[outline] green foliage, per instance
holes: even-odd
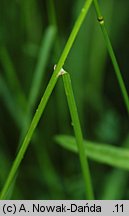
[[[115,56],[110,40],[104,23],[105,22],[100,10],[99,3],[98,5],[98,0],[94,0],[94,2],[98,18],[98,20],[100,24],[102,31],[105,41],[110,57],[113,64],[116,75],[120,86],[121,90],[124,100],[127,110],[127,111],[129,115],[129,99],[127,91],[122,77],[120,69]]]
[[[83,141],[83,137],[82,132],[78,115],[78,113],[74,97],[71,81],[69,74],[67,72],[63,71],[64,74],[62,75],[63,77],[64,86],[67,99],[69,108],[72,121],[73,126],[76,139],[77,145],[78,145],[78,149],[80,160],[80,162],[84,179],[85,183],[86,198],[89,199],[94,199],[93,190],[92,186],[90,173],[87,159],[84,153],[85,149],[84,148]]]
[[[85,157],[87,156],[91,159],[97,162],[101,163],[115,167],[127,170],[129,170],[129,150],[124,148],[119,147],[115,147],[111,145],[103,144],[102,142],[102,144],[90,141],[84,141],[85,149]],[[78,150],[76,141],[74,137],[63,135],[57,135],[59,136],[55,137],[56,142],[64,148],[75,153],[78,153]]]
[[[85,199],[84,193],[87,188],[84,183],[78,159],[76,155],[56,145],[53,138],[56,133],[58,141],[69,148],[77,152],[77,147],[81,150],[86,147],[86,155],[95,161],[90,161],[91,180],[96,199],[129,199],[128,180],[128,155],[129,139],[128,135],[129,129],[129,121],[127,112],[129,109],[129,101],[128,96],[129,88],[128,42],[129,2],[125,0],[115,1],[87,0],[86,3],[82,0],[72,1],[47,0],[43,1],[30,0],[16,1],[8,1],[0,0],[0,7],[0,117],[0,191],[2,191],[1,198],[12,199]],[[61,79],[58,79],[58,74],[62,67],[68,71],[72,80],[75,104],[71,107],[71,100],[69,96],[67,97],[68,105],[65,97],[63,85]],[[84,150],[80,155],[80,159],[83,175],[85,175],[86,159]],[[58,134],[72,134],[74,128],[77,145],[74,139],[68,136],[68,143]],[[77,134],[83,134],[86,139],[83,146],[82,136]],[[76,103],[78,108],[78,113],[75,117]],[[52,73],[55,64],[57,64],[56,70]],[[105,26],[102,20],[102,14],[104,16]],[[32,143],[31,144],[27,152],[28,143]],[[98,16],[100,20],[100,27],[97,19]],[[78,123],[74,120],[79,116]],[[43,118],[41,118],[42,112],[44,112]],[[102,143],[109,143],[112,145],[107,145]],[[52,98],[49,97],[53,91]],[[80,15],[75,23],[79,13]],[[81,10],[84,3],[84,8]],[[95,8],[97,13],[96,18]],[[41,103],[39,103],[41,97]]]
[[[57,81],[59,76],[59,73],[66,59],[71,48],[79,30],[82,24],[87,13],[92,2],[92,0],[87,0],[84,5],[78,18],[75,24],[71,33],[64,49],[58,63],[52,76],[42,97],[38,107],[34,116],[31,122],[28,130],[25,136],[20,149],[18,153],[10,171],[7,179],[1,193],[0,197],[1,199],[5,199],[7,193],[14,179],[19,167],[22,160],[30,142],[32,138],[34,132],[37,126],[43,112],[45,108]],[[35,91],[34,94],[35,96]]]

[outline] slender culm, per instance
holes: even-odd
[[[113,48],[107,32],[107,30],[105,26],[104,17],[102,15],[98,2],[98,0],[94,0],[94,4],[98,18],[98,20],[100,24],[103,35],[105,42],[106,45],[112,62],[116,75],[121,91],[121,92],[123,96],[124,102],[128,113],[129,115],[129,97],[123,80],[119,66],[117,62],[116,56],[115,56]]]
[[[22,144],[20,149],[13,164],[6,181],[1,193],[0,198],[0,199],[4,199],[13,180],[15,176],[23,158],[30,142],[32,138],[34,132],[37,126],[43,112],[45,108],[53,90],[55,86],[58,79],[58,74],[62,67],[67,57],[74,42],[86,15],[87,15],[88,11],[93,0],[86,0],[86,1],[75,24],[67,42],[63,52],[59,60],[56,68],[51,78],[43,95],[35,114],[30,125]]]
[[[63,81],[66,95],[70,112],[71,117],[73,126],[76,139],[77,145],[78,145],[78,149],[80,160],[81,167],[84,179],[85,185],[85,187],[86,199],[90,199],[88,200],[94,199],[93,191],[92,186],[90,173],[89,169],[88,162],[87,158],[85,154],[85,150],[84,145],[82,132],[80,123],[77,108],[76,103],[74,97],[73,91],[71,83],[70,75],[66,72],[64,72],[62,76],[63,77]]]

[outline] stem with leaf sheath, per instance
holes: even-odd
[[[70,75],[66,72],[64,70],[64,74],[62,74],[63,78],[64,86],[70,112],[73,126],[76,139],[77,145],[78,145],[78,149],[80,160],[80,162],[84,179],[85,184],[85,188],[86,198],[89,199],[94,199],[93,191],[92,186],[90,172],[88,164],[88,161],[85,154],[85,150],[84,145],[82,132],[78,115],[78,113],[75,101],[72,87],[71,82]]]

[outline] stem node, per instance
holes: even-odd
[[[104,17],[102,16],[98,16],[98,20],[101,26],[102,25],[104,24]]]
[[[62,67],[61,69],[57,75],[57,77],[61,76],[67,73]],[[56,65],[54,65],[54,71],[56,69]]]

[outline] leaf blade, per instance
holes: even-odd
[[[90,141],[86,141],[84,140],[85,149],[85,153],[89,158],[98,162],[101,163],[115,167],[127,170],[129,170],[129,150],[125,148],[111,146],[111,145],[104,144],[100,144],[95,142]],[[60,136],[56,136],[55,139],[56,143],[68,150],[74,152],[74,153],[78,153],[77,145],[75,140],[74,137],[70,136],[62,135],[58,135]]]

